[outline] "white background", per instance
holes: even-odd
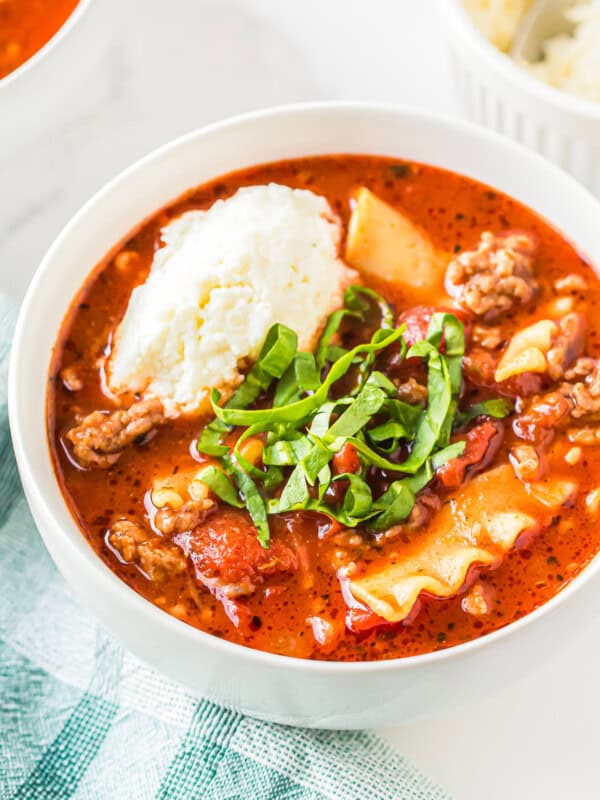
[[[85,27],[86,49],[58,92],[49,115],[35,115],[35,104],[23,110],[22,141],[16,153],[0,153],[0,288],[20,299],[45,249],[74,211],[109,178],[142,154],[181,133],[227,115],[274,104],[317,99],[364,99],[424,106],[451,114],[456,112],[443,46],[443,30],[435,0],[153,0],[95,0]],[[557,640],[555,660],[483,703],[445,718],[382,731],[384,737],[460,800],[555,800],[599,798],[600,756],[596,724],[600,709],[600,622],[594,621],[585,636],[565,650]]]

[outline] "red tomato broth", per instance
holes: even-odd
[[[479,618],[462,610],[462,593],[448,601],[420,596],[420,610],[403,623],[353,633],[343,627],[347,611],[336,572],[336,552],[341,549],[334,534],[322,538],[326,518],[301,511],[271,518],[272,538],[303,551],[298,571],[269,576],[243,604],[249,624],[235,628],[221,603],[194,581],[192,570],[161,585],[154,584],[135,567],[122,561],[107,542],[107,529],[116,517],[146,518],[145,494],[156,476],[197,466],[198,458],[189,452],[203,425],[199,418],[170,421],[142,446],[126,448],[116,465],[107,470],[83,471],[75,467],[61,438],[74,423],[75,416],[113,406],[103,391],[102,378],[95,363],[125,311],[131,290],[145,279],[164,223],[190,208],[208,208],[216,199],[231,196],[240,186],[275,182],[322,193],[347,225],[353,190],[364,185],[390,204],[398,206],[428,233],[437,249],[452,252],[473,247],[484,230],[522,229],[533,232],[541,242],[535,271],[542,289],[536,302],[505,315],[501,323],[506,335],[540,317],[539,308],[555,294],[551,284],[559,277],[575,272],[587,279],[588,355],[598,355],[600,284],[590,268],[568,242],[537,215],[514,200],[471,180],[434,167],[398,163],[392,159],[346,155],[308,158],[259,166],[226,176],[192,191],[142,224],[122,246],[96,267],[78,294],[65,319],[52,364],[48,396],[49,435],[53,459],[64,495],[85,537],[107,565],[132,588],[168,612],[209,633],[250,647],[293,656],[348,661],[395,658],[429,652],[476,638],[516,620],[550,599],[593,558],[600,548],[600,530],[585,511],[585,494],[600,485],[600,471],[595,468],[596,448],[585,448],[583,461],[569,469],[556,455],[557,471],[579,482],[580,490],[575,506],[566,510],[530,542],[513,549],[497,569],[482,569],[478,578],[495,592],[492,612]],[[73,395],[59,379],[60,371],[77,361],[86,364],[86,385]],[[314,639],[311,619],[324,615],[336,629],[335,645],[323,649]],[[370,284],[394,304],[398,314],[417,303],[389,283]],[[391,542],[374,549],[364,548],[360,558],[366,562],[392,552],[396,543]],[[505,463],[514,437],[507,424],[504,441],[493,463]],[[116,265],[119,252],[138,253],[126,269]],[[490,393],[468,386],[475,400]],[[429,299],[431,303],[448,304],[446,295]]]
[[[14,71],[39,51],[58,31],[71,15],[78,4],[79,0],[3,0],[0,4],[0,79]]]

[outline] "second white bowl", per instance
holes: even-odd
[[[441,0],[446,20],[445,28],[450,55],[452,72],[460,110],[467,118],[490,127],[517,140],[549,158],[572,174],[600,197],[600,105],[551,87],[534,77],[493,46],[476,27],[460,0]]]

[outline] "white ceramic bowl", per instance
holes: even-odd
[[[198,631],[153,606],[121,582],[90,548],[67,509],[56,481],[46,442],[45,399],[51,350],[67,306],[93,266],[140,221],[186,190],[224,173],[261,162],[313,154],[344,153],[380,154],[438,165],[478,179],[514,196],[542,214],[600,264],[600,205],[586,190],[561,171],[528,150],[483,129],[418,111],[356,104],[324,104],[282,108],[244,116],[194,132],[154,152],[114,179],[87,203],[60,234],[37,271],[21,309],[11,359],[9,398],[12,435],[22,479],[33,515],[52,558],[83,602],[135,654],[198,694],[259,717],[290,724],[326,727],[362,727],[397,723],[432,714],[492,692],[546,658],[585,625],[599,603],[592,598],[599,586],[600,559],[596,560],[559,595],[531,615],[484,638],[440,652],[404,659],[358,664],[307,661],[253,651]]]
[[[93,43],[93,23],[88,12],[94,0],[79,0],[78,4],[65,22],[44,46],[15,70],[0,80],[0,157],[12,154],[27,140],[39,134],[40,129],[47,128],[56,117],[72,86],[81,74],[83,65],[91,60],[92,55],[96,48]]]
[[[493,128],[527,145],[557,163],[600,196],[600,104],[551,87],[531,75],[490,43],[476,27],[460,0],[442,0],[442,10],[445,16],[444,28],[450,53],[453,78],[460,110],[467,118]]]

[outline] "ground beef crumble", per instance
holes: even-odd
[[[108,468],[117,461],[123,449],[140,437],[146,435],[165,420],[162,403],[156,398],[136,402],[129,409],[120,409],[115,412],[95,411],[87,416],[77,425],[66,433],[66,437],[73,447],[73,453],[79,464],[85,467],[93,467]]]
[[[446,274],[447,289],[461,307],[489,321],[498,318],[518,303],[525,304],[532,300],[539,287],[533,275],[533,265],[537,246],[533,237],[523,233],[511,232],[499,235],[484,232],[476,249],[463,252],[450,262]]]
[[[108,542],[113,549],[117,551],[124,562],[136,564],[149,580],[161,582],[181,574],[186,568],[186,558],[180,549],[157,536],[141,525],[126,519],[122,519],[114,523],[108,534]]]

